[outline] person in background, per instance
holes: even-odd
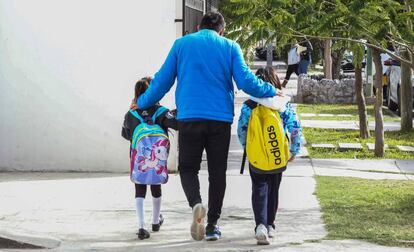
[[[388,91],[390,79],[390,70],[392,69],[389,67],[393,65],[393,59],[386,53],[382,53],[380,54],[383,72],[382,82],[383,84],[383,97],[386,101],[388,98]],[[393,47],[392,43],[389,43],[387,47],[388,50],[392,52],[396,51],[395,50],[394,45]]]
[[[311,44],[309,40],[307,40],[300,43],[301,46],[306,47],[306,50],[300,53],[299,72],[299,74],[307,74],[309,65],[310,65],[311,61],[311,53],[313,50],[312,44]]]
[[[294,72],[298,77],[299,75],[299,69],[300,55],[298,50],[299,46],[300,45],[296,43],[289,51],[288,54],[288,66],[287,70],[286,75],[281,86],[284,88],[287,84],[289,80],[291,75]]]

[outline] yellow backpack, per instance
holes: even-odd
[[[284,170],[290,157],[289,144],[289,139],[284,131],[283,122],[278,111],[266,107],[259,104],[253,109],[250,102],[246,104],[252,109],[247,132],[246,147],[246,151],[249,162],[253,167],[254,170],[263,173],[273,173],[283,169]],[[244,161],[243,160],[242,170],[244,165]]]

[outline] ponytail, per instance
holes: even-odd
[[[152,79],[151,77],[145,77],[137,81],[137,82],[135,86],[135,92],[134,101],[136,102],[140,95],[144,93],[147,90]]]

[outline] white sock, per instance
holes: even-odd
[[[161,197],[155,198],[153,196],[152,200],[153,204],[152,213],[152,224],[159,224],[159,220],[161,205]]]
[[[145,228],[144,210],[144,199],[146,198],[137,197],[136,200],[136,210],[138,218],[138,229]]]

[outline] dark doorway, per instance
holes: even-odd
[[[184,35],[190,33],[196,32],[197,31],[197,27],[199,24],[204,14],[202,11],[196,10],[186,6],[185,9],[185,30]]]
[[[216,11],[217,11],[218,5],[219,0],[184,0],[184,24],[183,35],[189,34],[197,31],[197,27],[200,23],[203,16],[205,12]]]

